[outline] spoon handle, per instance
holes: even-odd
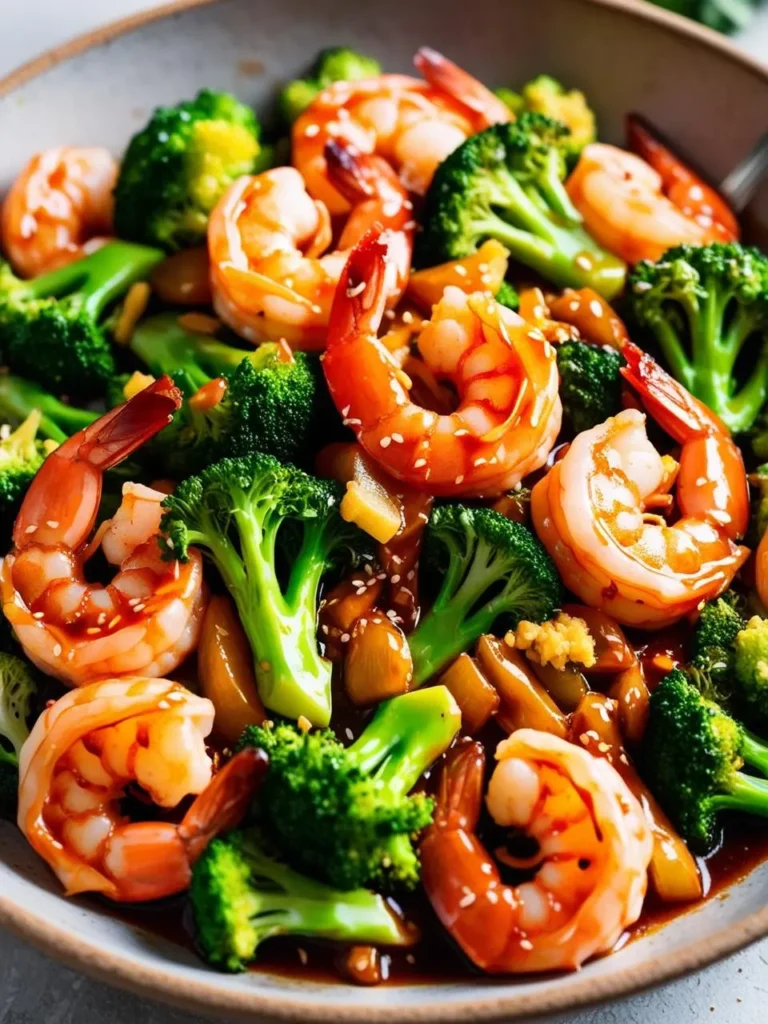
[[[719,191],[728,201],[734,211],[741,212],[750,201],[762,179],[768,172],[768,131],[757,142],[748,155],[724,178],[719,187]]]

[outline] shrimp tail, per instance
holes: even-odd
[[[483,746],[476,741],[458,745],[448,756],[441,774],[435,809],[434,827],[440,829],[474,831],[478,823],[481,809],[486,758]]]
[[[329,178],[334,187],[353,205],[376,194],[377,183],[380,177],[380,167],[379,160],[374,154],[364,154],[350,142],[341,138],[330,138],[325,146],[324,154],[327,165]]]
[[[361,335],[375,335],[380,325],[388,297],[391,260],[390,235],[377,224],[368,231],[351,253],[343,270],[335,293],[329,321],[328,344],[329,351],[340,342],[352,341]]]
[[[622,376],[641,398],[644,406],[653,419],[678,443],[684,444],[696,438],[712,435],[729,436],[728,429],[718,417],[700,402],[662,368],[655,359],[632,342],[626,342],[621,350],[628,364],[621,369]]]
[[[444,92],[473,112],[481,116],[487,128],[493,124],[509,122],[511,116],[509,108],[485,86],[472,76],[437,51],[429,47],[421,47],[413,58],[416,67],[430,85]]]
[[[193,865],[213,838],[236,827],[244,817],[266,775],[268,768],[268,758],[262,750],[246,748],[235,755],[214,777],[208,786],[195,800],[179,826],[179,835],[184,843],[189,863]]]
[[[116,466],[167,425],[173,413],[180,407],[182,398],[181,393],[168,376],[163,376],[122,405],[112,410],[77,435],[77,458],[86,461],[95,468],[105,471]],[[66,449],[64,444],[59,451]]]

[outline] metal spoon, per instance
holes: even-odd
[[[748,204],[754,194],[761,181],[768,173],[768,131],[757,142],[750,152],[722,181],[717,189],[727,199],[732,209],[737,213],[742,211]]]

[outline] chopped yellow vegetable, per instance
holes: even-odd
[[[151,294],[150,285],[146,282],[137,282],[131,286],[125,298],[122,309],[113,333],[114,341],[121,345],[128,345],[138,322],[146,310]]]
[[[401,527],[401,511],[384,490],[371,478],[364,483],[354,480],[347,482],[347,490],[340,506],[340,512],[345,521],[354,523],[380,543],[385,543],[392,539]]]
[[[130,399],[143,390],[156,380],[152,375],[143,373],[135,370],[123,387],[123,393],[126,400]]]

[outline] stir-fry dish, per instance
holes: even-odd
[[[278,948],[299,964],[333,962],[359,984],[401,977],[433,955],[459,970],[508,975],[576,969],[637,933],[650,907],[685,910],[714,892],[712,857],[746,835],[768,834],[768,703],[768,256],[740,241],[740,223],[717,192],[685,165],[639,115],[628,115],[626,149],[600,142],[587,98],[548,76],[495,92],[428,47],[417,51],[414,75],[384,73],[373,58],[342,47],[322,52],[308,77],[285,84],[266,131],[244,102],[214,90],[154,113],[117,161],[103,148],[61,147],[34,155],[5,194],[0,229],[0,501],[1,511],[0,804],[69,895],[177,914],[200,956],[225,972],[273,962]],[[730,860],[746,872],[745,846]]]

